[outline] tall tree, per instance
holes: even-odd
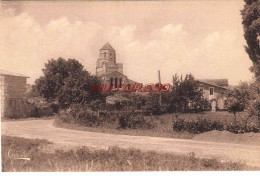
[[[199,85],[197,81],[195,80],[193,75],[190,74],[185,76],[184,80],[182,76],[179,77],[176,73],[173,77],[172,97],[172,101],[170,106],[169,109],[170,112],[184,112],[188,110],[190,108],[189,105],[193,106],[195,108],[198,106],[203,106],[202,102],[203,100],[202,96],[203,92],[199,89]],[[202,107],[197,107],[200,108]]]
[[[247,52],[249,56],[249,57],[253,63],[253,65],[251,69],[255,74],[256,81],[251,85],[250,98],[250,102],[247,104],[246,109],[250,110],[250,114],[254,114],[259,116],[260,117],[260,1],[258,0],[244,0],[245,2],[244,8],[241,12],[242,17],[243,21],[242,22],[244,29],[244,36],[247,43],[247,46],[245,46]],[[259,125],[260,123],[260,118],[259,119]]]
[[[43,72],[44,76],[42,76],[38,79],[37,79],[35,83],[35,87],[41,96],[45,98],[50,102],[58,102],[61,107],[67,107],[74,103],[85,103],[97,98],[99,96],[99,92],[91,92],[93,85],[99,82],[96,77],[90,75],[78,61],[74,59],[70,59],[66,60],[62,58],[58,58],[57,60],[53,59],[49,60],[45,65]]]
[[[244,29],[244,37],[247,43],[247,46],[245,46],[246,52],[248,53],[249,57],[253,63],[253,67],[252,65],[251,69],[255,74],[256,78],[260,81],[260,1],[258,0],[244,0],[245,2],[244,8],[241,12],[242,18],[242,22]]]

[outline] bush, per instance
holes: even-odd
[[[256,123],[253,122],[249,124],[246,126],[242,123],[234,122],[236,123],[232,122],[222,121],[224,122],[218,121],[213,121],[200,118],[196,119],[198,120],[193,120],[185,121],[185,119],[181,118],[176,118],[173,122],[173,130],[176,131],[188,131],[188,132],[197,134],[209,131],[216,130],[222,131],[224,130],[229,131],[236,134],[238,133],[253,132],[259,132],[260,130],[260,126]]]
[[[139,112],[131,111],[125,111],[127,112],[123,112],[117,113],[117,116],[119,120],[119,124],[120,128],[141,129],[150,129],[155,127],[154,117],[152,116],[143,116],[143,114]]]
[[[59,116],[60,116],[60,120],[65,123],[75,123],[86,126],[94,126],[92,127],[103,126],[110,127],[120,129],[120,128],[127,129],[125,128],[136,129],[149,129],[154,128],[156,123],[155,124],[154,117],[152,116],[144,116],[142,112],[143,111],[94,111],[90,109],[86,106],[78,105],[72,105],[71,108],[65,111],[60,111]]]

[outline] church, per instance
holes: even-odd
[[[122,88],[123,85],[132,84],[141,84],[129,79],[128,78],[127,76],[123,74],[123,64],[121,63],[117,63],[116,58],[116,52],[114,48],[107,42],[99,51],[99,57],[96,64],[96,75],[101,82],[101,84],[111,85],[115,85],[113,86],[116,87]]]

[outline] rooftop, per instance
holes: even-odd
[[[22,77],[29,78],[29,77],[24,75],[12,72],[7,71],[5,70],[1,70],[0,68],[0,75],[9,76],[13,76]]]
[[[213,84],[219,86],[228,86],[228,79],[200,79],[197,81],[205,82],[206,83]]]
[[[230,86],[228,84],[228,80],[226,79],[198,79],[197,81],[201,83],[202,83],[214,86],[225,89],[230,89]]]
[[[111,50],[115,51],[113,47],[107,42],[100,50]]]

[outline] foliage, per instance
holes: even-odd
[[[176,73],[173,77],[173,81],[172,98],[171,104],[169,108],[170,113],[171,112],[185,112],[191,107],[197,108],[199,109],[203,109],[204,105],[203,105],[206,100],[203,100],[202,96],[203,92],[199,88],[198,82],[194,79],[193,75],[190,74],[185,76],[184,80],[181,74],[180,78]]]
[[[120,128],[139,129],[151,129],[155,127],[155,124],[153,116],[143,116],[143,114],[141,113],[136,112],[132,111],[127,111],[129,112],[121,112],[117,114],[117,116],[119,120],[119,124]]]
[[[144,95],[133,93],[130,94],[128,93],[129,96],[126,98],[130,99],[129,106],[130,107],[132,107],[132,110],[138,110],[142,109],[145,104],[146,100],[146,97],[145,99]]]
[[[142,110],[144,108],[146,100],[146,96],[142,94],[134,93],[127,93],[121,92],[119,93],[122,97],[126,97],[129,101],[125,104],[124,103],[124,107],[126,106],[128,107],[124,108],[122,109],[133,110]]]
[[[152,93],[152,92],[148,94],[146,98],[145,105],[143,109],[147,114],[159,115],[163,113],[164,111],[162,106],[160,105],[159,100],[159,95],[160,97],[159,93]]]
[[[225,101],[226,107],[227,105],[228,110],[234,114],[235,124],[237,121],[238,116],[243,122],[245,127],[250,123],[251,123],[254,118],[258,116],[259,121],[260,121],[259,117],[260,107],[260,88],[258,84],[256,83],[249,84],[247,83],[240,83],[240,85],[236,87],[232,90],[228,92],[227,97]],[[246,115],[242,115],[239,113],[243,111],[247,112],[246,113]]]
[[[211,110],[211,105],[209,101],[205,99],[201,98],[202,99],[199,99],[195,102],[193,106],[194,108],[193,110],[195,113],[207,111]]]
[[[256,33],[260,33],[260,2],[257,0],[244,0],[245,2],[244,8],[241,12],[242,17],[243,21],[242,22],[244,29],[244,37],[247,43],[247,46],[245,46],[246,52],[248,53],[249,57],[253,63],[253,65],[251,69],[255,74],[256,78],[260,81],[260,47],[259,45],[260,41],[257,40],[258,34]]]
[[[235,88],[227,93],[227,98],[225,101],[225,105],[230,112],[234,113],[234,115],[239,112],[240,112],[244,111],[246,107],[250,100],[250,92],[248,83],[244,82],[245,83],[240,83],[240,85],[235,87]]]
[[[117,123],[110,123],[113,117],[117,117],[116,116],[112,116],[116,113],[111,111],[109,112],[103,111],[99,111],[101,115],[107,114],[104,118],[109,120],[110,122],[104,122],[98,126],[93,126],[91,127],[83,124],[77,123],[74,122],[72,116],[66,118],[68,119],[72,118],[71,119],[68,123],[64,121],[65,117],[61,116],[54,121],[54,125],[59,128],[64,128],[74,130],[94,132],[112,134],[120,135],[143,136],[163,137],[172,138],[191,139],[196,135],[191,133],[185,132],[173,132],[172,127],[172,114],[166,114],[158,116],[145,116],[141,117],[147,122],[144,124],[151,126],[152,124],[152,128],[143,128],[139,127],[130,129],[131,128],[120,128],[119,122],[118,120],[114,121]],[[141,116],[139,112],[137,110],[136,115],[137,116]],[[135,121],[140,121],[137,119],[132,119]],[[123,122],[124,123],[120,125],[123,127],[123,124],[128,124]]]
[[[260,117],[260,64],[260,1],[256,0],[244,0],[245,4],[243,9],[241,12],[242,17],[243,21],[242,22],[244,29],[244,36],[247,43],[247,46],[245,46],[246,51],[248,54],[253,64],[252,68],[251,66],[251,72],[252,70],[255,74],[255,81],[250,87],[250,100],[245,109],[248,113],[249,114],[247,119],[250,119],[250,116],[256,116]],[[259,124],[260,122],[260,118],[259,119]]]
[[[46,171],[50,172],[59,171],[59,172],[66,171],[109,171],[161,171],[184,170],[241,170],[248,169],[245,164],[237,162],[224,162],[214,159],[205,159],[197,157],[193,154],[189,155],[177,155],[169,153],[159,153],[151,151],[143,151],[131,148],[129,149],[122,149],[118,147],[110,147],[106,150],[92,150],[85,147],[81,147],[77,149],[64,151],[65,150],[56,150],[52,152],[45,153],[38,147],[43,147],[50,150],[46,145],[48,141],[40,141],[36,139],[29,139],[6,136],[2,136],[2,172],[22,172],[20,171],[26,172],[31,171],[35,172]],[[13,152],[17,152],[17,157],[30,157],[30,161],[19,160],[8,157],[8,150],[12,147]]]
[[[155,125],[153,117],[145,117],[142,112],[138,111],[129,110],[127,111],[94,111],[90,109],[87,104],[83,106],[81,105],[76,104],[72,106],[68,110],[60,112],[60,118],[63,122],[68,123],[75,123],[86,126],[94,126],[92,127],[103,126],[110,127],[120,129],[120,128],[139,129],[150,129],[155,127]]]
[[[176,131],[188,131],[188,132],[197,134],[214,130],[224,131],[223,130],[229,131],[236,134],[238,133],[255,132],[260,132],[260,125],[255,121],[251,121],[251,123],[246,125],[246,127],[243,121],[237,122],[223,121],[215,120],[213,121],[209,119],[203,119],[198,117],[197,120],[191,119],[193,120],[187,120],[183,118],[179,118],[178,115],[177,115],[173,122],[173,130]]]
[[[90,105],[91,110],[96,111],[101,110],[103,106],[104,108],[106,105],[104,101],[104,100],[97,99],[92,101],[91,100],[89,107]]]
[[[249,92],[250,96],[250,101],[248,103],[248,107],[247,105],[246,110],[249,114],[253,114],[252,115],[260,117],[260,82],[255,82],[250,85],[250,91],[249,89],[250,93]]]
[[[44,76],[42,76],[36,80],[35,84],[35,88],[39,93],[42,97],[46,98],[50,102],[58,102],[61,107],[67,107],[74,103],[84,103],[91,100],[98,98],[100,95],[98,91],[94,92],[90,92],[94,84],[98,84],[98,79],[95,77],[90,75],[76,59],[70,59],[66,60],[62,58],[58,58],[57,60],[52,59],[47,62],[43,71]]]

